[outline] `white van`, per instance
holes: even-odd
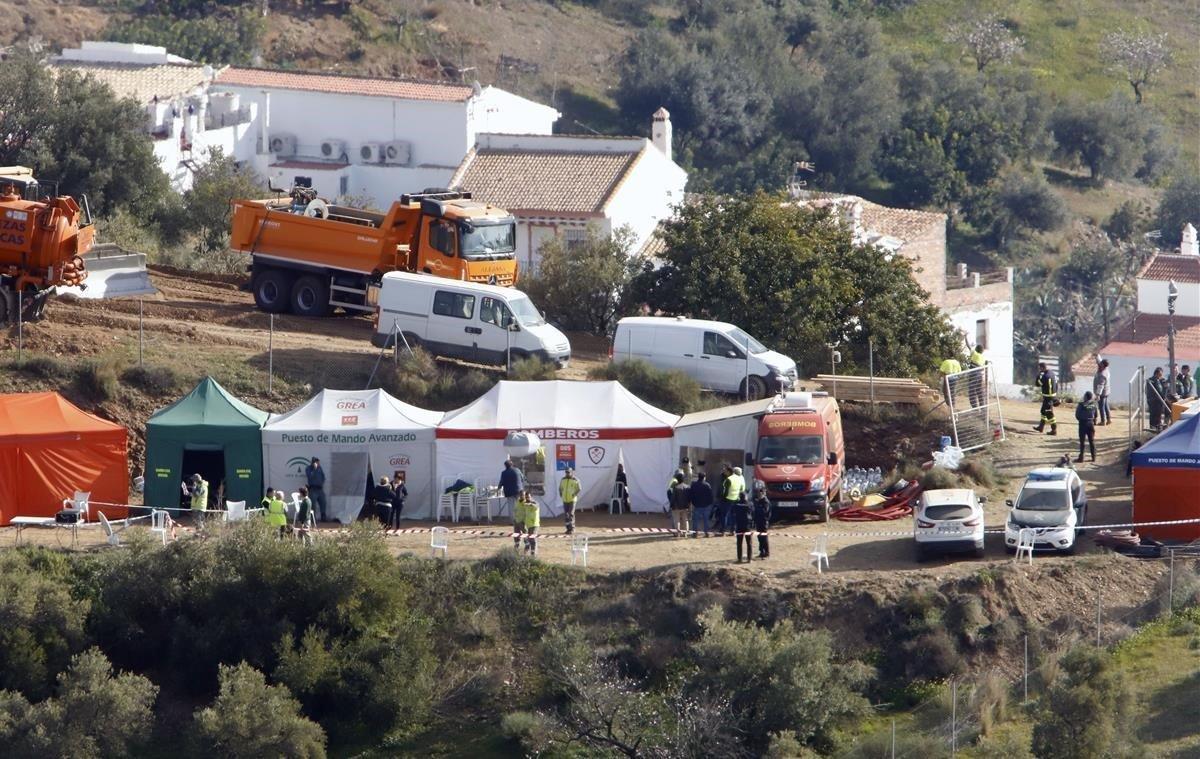
[[[376,331],[371,340],[377,346],[391,346],[395,332],[401,332],[410,345],[420,345],[433,354],[493,365],[504,365],[510,351],[513,362],[528,357],[538,357],[561,368],[567,366],[570,358],[570,343],[562,332],[547,323],[526,294],[516,289],[404,272],[392,272],[384,275],[378,288],[369,288],[368,298],[376,307]]]
[[[619,320],[616,330],[611,355],[614,361],[641,359],[659,368],[682,371],[697,380],[703,388],[729,393],[746,394],[748,383],[749,398],[761,398],[784,389],[790,389],[796,377],[796,363],[788,357],[770,350],[735,325],[723,322],[677,317],[631,317]]]

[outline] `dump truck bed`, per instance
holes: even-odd
[[[380,226],[384,219],[383,214],[334,206],[330,207],[330,218],[311,217],[290,212],[288,206],[271,204],[261,201],[235,200],[233,206],[233,216],[230,244],[233,249],[267,258],[276,258],[288,262],[366,274],[403,267],[408,252],[389,240]]]

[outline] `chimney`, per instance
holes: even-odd
[[[651,140],[655,147],[666,156],[669,161],[672,157],[672,126],[669,112],[661,106],[653,115]]]
[[[1180,249],[1180,253],[1184,255],[1200,255],[1200,243],[1198,245],[1197,230],[1191,223],[1187,223],[1183,229]]]

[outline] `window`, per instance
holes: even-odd
[[[504,302],[498,299],[490,297],[485,297],[481,299],[480,314],[480,321],[491,324],[503,329],[512,322],[512,316]]]
[[[975,329],[975,342],[977,346],[984,349],[988,349],[988,319],[976,320]]]
[[[339,179],[339,196],[345,197],[348,194],[349,186],[348,176],[341,176]]]
[[[571,229],[569,228],[564,230],[564,245],[566,250],[571,250],[581,245],[587,241],[588,234],[586,229]]]
[[[430,224],[429,229],[429,243],[431,247],[447,255],[454,255],[454,246],[453,242],[455,235],[454,228],[452,224],[445,222],[435,222]]]
[[[436,291],[434,298],[432,312],[437,315],[466,319],[471,319],[474,313],[475,296],[445,291]]]
[[[731,357],[736,358],[744,358],[744,355],[724,336],[714,332],[704,332],[703,350],[706,355],[718,356],[727,358]],[[730,357],[730,353],[735,354]]]

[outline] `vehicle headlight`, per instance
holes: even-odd
[[[816,491],[824,489],[824,476],[819,476],[811,480],[810,485],[810,490]]]

